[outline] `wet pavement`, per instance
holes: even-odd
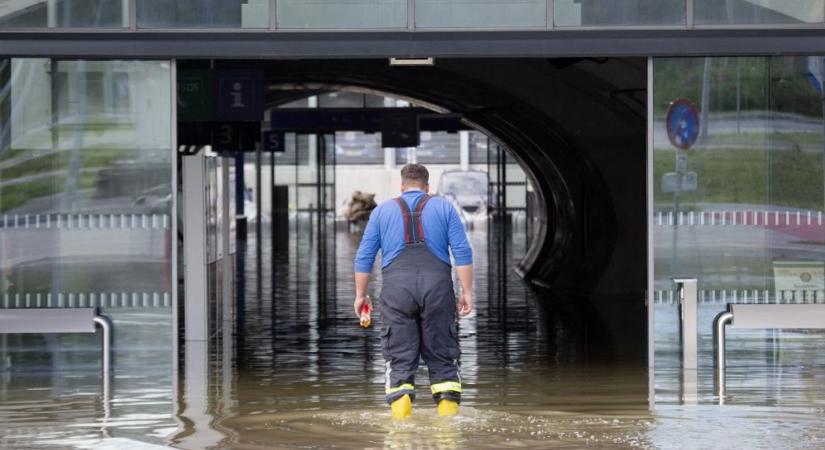
[[[351,260],[360,235],[342,230],[328,236],[336,257],[328,265],[333,272],[323,272],[317,256],[318,238],[311,238],[304,223],[289,243],[288,257],[271,258],[271,245],[263,245],[263,276],[258,293],[255,266],[254,235],[247,246],[243,302],[238,305],[243,332],[235,339],[216,341],[201,364],[183,364],[186,381],[174,384],[168,371],[158,367],[117,372],[109,396],[101,395],[98,376],[90,369],[60,373],[3,373],[0,382],[0,448],[67,448],[112,449],[161,447],[235,449],[306,448],[462,449],[469,448],[652,448],[673,449],[720,448],[825,448],[825,364],[821,350],[821,334],[785,333],[780,358],[768,343],[750,353],[733,343],[728,356],[739,361],[728,368],[728,405],[720,406],[712,393],[710,368],[701,367],[698,405],[682,405],[679,394],[679,372],[673,368],[671,308],[657,308],[658,332],[664,337],[657,349],[656,408],[650,413],[648,398],[648,371],[638,364],[609,362],[579,358],[580,336],[541,307],[545,295],[528,289],[511,269],[524,249],[525,235],[520,227],[490,236],[485,225],[470,232],[477,260],[475,313],[460,322],[462,378],[465,388],[461,414],[454,418],[438,418],[427,393],[425,367],[417,375],[419,395],[410,421],[391,422],[383,397],[383,362],[380,355],[377,319],[371,329],[361,329],[352,312]],[[501,235],[508,236],[503,264],[497,264]],[[327,295],[319,295],[318,283],[328,278]],[[371,293],[377,297],[379,283],[372,283]],[[135,316],[151,324],[151,316]],[[765,334],[751,338],[765,341]]]

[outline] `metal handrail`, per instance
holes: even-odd
[[[102,338],[102,371],[104,375],[108,375],[111,370],[111,350],[112,330],[113,326],[111,320],[107,317],[98,313],[93,318],[94,323],[100,326],[103,335]]]
[[[726,373],[725,372],[726,359],[725,348],[725,326],[733,321],[733,313],[729,311],[725,311],[717,316],[714,321],[714,328],[716,335],[716,373],[717,393],[720,399],[720,403],[724,403]]]
[[[108,383],[108,376],[111,372],[111,355],[113,328],[113,324],[107,316],[100,314],[98,308],[14,308],[0,310],[0,334],[13,334],[17,333],[28,334],[53,333],[95,333],[98,326],[102,332],[102,364],[101,371],[104,377],[104,383]]]
[[[732,328],[741,329],[825,329],[825,304],[729,304],[728,311],[722,313],[717,316],[714,322],[716,353],[716,381],[720,404],[724,404],[726,385],[726,358],[725,341],[726,325],[730,324]]]

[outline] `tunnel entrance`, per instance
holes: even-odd
[[[275,390],[287,376],[309,384],[277,395],[301,403],[301,394],[335,402],[361,397],[377,384],[352,380],[380,377],[383,369],[377,332],[363,332],[352,317],[352,258],[362,230],[342,220],[342,204],[355,190],[374,191],[379,202],[396,195],[400,165],[415,161],[434,166],[433,179],[451,171],[484,173],[490,213],[467,225],[477,258],[476,291],[478,312],[460,326],[465,379],[480,391],[508,380],[516,391],[496,389],[494,396],[530,396],[543,389],[531,385],[530,376],[557,376],[561,386],[587,377],[592,385],[609,386],[617,375],[632,403],[646,409],[648,388],[645,293],[647,266],[646,194],[645,61],[630,59],[590,60],[440,60],[432,67],[391,67],[384,61],[178,61],[178,141],[183,169],[187,159],[207,148],[215,161],[202,163],[208,208],[215,216],[206,221],[206,243],[216,247],[205,277],[210,305],[204,311],[208,339],[228,351],[238,386],[265,382]],[[262,120],[204,120],[182,105],[197,99],[183,94],[191,82],[211,77],[260,79]],[[409,116],[416,117],[420,143],[400,148],[381,144],[384,137],[405,127]],[[188,323],[199,301],[186,286],[181,317]],[[222,213],[229,239],[208,239],[220,226]],[[213,109],[222,92],[209,90]],[[468,153],[441,165],[455,151]],[[351,386],[338,393],[326,384]],[[184,172],[181,183],[185,205],[187,182]],[[208,195],[222,190],[229,198]],[[371,293],[378,294],[378,273]],[[184,246],[189,239],[184,222]],[[387,126],[389,115],[397,126]]]

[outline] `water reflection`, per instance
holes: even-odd
[[[65,373],[0,383],[0,421],[3,425],[1,448],[156,448],[163,445],[189,449],[340,448],[412,449],[517,448],[729,448],[733,441],[745,448],[825,448],[825,373],[821,364],[805,367],[787,361],[811,361],[800,356],[818,351],[805,344],[785,350],[788,359],[777,370],[729,368],[733,406],[715,406],[708,390],[700,389],[699,406],[679,405],[677,373],[662,369],[655,374],[660,400],[655,413],[648,412],[648,375],[645,367],[580,356],[599,334],[572,329],[599,325],[579,319],[595,307],[574,305],[574,300],[540,299],[509,270],[500,275],[494,260],[496,249],[488,247],[490,237],[482,226],[471,234],[478,257],[477,311],[461,323],[462,371],[466,392],[461,416],[440,419],[422,386],[410,421],[391,422],[383,397],[383,369],[376,326],[363,331],[351,313],[350,261],[359,237],[342,231],[333,236],[337,249],[335,297],[322,299],[313,292],[319,266],[312,256],[316,244],[306,236],[292,236],[289,249],[269,264],[269,245],[264,245],[265,277],[260,293],[250,277],[245,284],[241,337],[197,353],[192,345],[186,350],[193,359],[184,361],[179,390],[170,377],[139,370],[116,374],[110,411],[104,409],[96,373],[75,378]],[[523,249],[520,229],[513,228],[506,257],[509,267]],[[248,243],[247,276],[255,276],[254,234]],[[731,355],[750,361],[766,357],[762,351],[736,356],[734,344]],[[700,371],[698,380],[712,380],[711,374]],[[504,285],[506,299],[497,294]]]

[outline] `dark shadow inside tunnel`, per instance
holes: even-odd
[[[344,91],[370,93],[404,99],[438,113],[457,117],[466,125],[482,132],[502,146],[524,171],[536,195],[536,225],[520,260],[491,275],[492,285],[517,273],[524,285],[518,292],[528,292],[538,306],[529,312],[537,316],[544,330],[546,359],[562,362],[585,363],[604,361],[636,362],[643,367],[647,353],[647,325],[645,299],[647,266],[646,175],[646,67],[644,59],[513,59],[443,59],[431,67],[390,67],[385,60],[181,61],[178,68],[237,68],[263,70],[266,89],[265,105],[272,107],[324,92]],[[288,274],[288,259],[273,253],[272,261]],[[513,237],[506,225],[494,224],[491,233]],[[509,295],[506,289],[497,291],[497,297]],[[507,307],[492,315],[507,315]]]

